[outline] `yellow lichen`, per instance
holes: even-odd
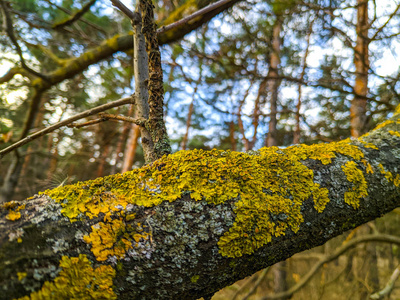
[[[325,188],[319,188],[319,184],[316,184],[316,187],[313,194],[314,206],[314,207],[319,213],[323,212],[326,206],[330,199],[328,198],[329,190]]]
[[[350,161],[346,163],[346,165],[342,167],[343,172],[346,174],[347,180],[354,184],[349,191],[345,192],[344,197],[345,202],[350,205],[356,210],[360,204],[359,200],[364,197],[368,196],[367,188],[367,184],[362,171],[357,168],[357,164],[353,161]]]
[[[388,130],[389,134],[399,137],[400,137],[400,132],[396,131],[389,130],[389,132]]]
[[[90,235],[84,236],[84,240],[92,245],[91,251],[95,256],[98,261],[105,261],[110,256],[115,256],[119,259],[123,257],[128,249],[133,248],[134,244],[136,247],[140,241],[144,241],[149,239],[149,234],[143,231],[141,224],[138,224],[135,229],[130,225],[126,225],[123,220],[116,219],[106,223],[101,222],[92,226],[92,231]]]
[[[250,254],[263,245],[271,241],[272,237],[284,235],[286,230],[298,231],[303,220],[301,206],[305,200],[314,195],[314,206],[318,212],[322,212],[329,201],[327,189],[319,187],[313,180],[313,171],[300,162],[309,159],[318,160],[323,164],[329,164],[339,154],[359,160],[363,158],[363,152],[356,146],[351,144],[348,140],[337,143],[293,146],[283,149],[272,147],[260,149],[257,156],[236,152],[215,150],[207,151],[200,150],[182,151],[163,157],[151,165],[133,171],[66,186],[44,192],[61,204],[63,214],[73,221],[85,216],[92,218],[104,214],[104,221],[85,240],[92,244],[92,251],[97,253],[96,257],[101,260],[110,255],[122,256],[129,246],[123,242],[123,237],[132,242],[134,230],[125,232],[123,221],[112,220],[111,215],[120,214],[128,204],[150,207],[166,201],[172,202],[180,198],[183,193],[189,193],[193,200],[204,200],[211,204],[218,205],[230,199],[237,199],[234,211],[236,215],[234,224],[220,239],[218,243],[222,255],[232,257]],[[105,243],[100,244],[101,235],[105,236],[114,252],[103,252]],[[120,228],[120,233],[116,235],[111,231],[113,226]]]
[[[195,275],[191,277],[191,282],[193,283],[197,283],[198,279],[199,281],[200,276],[199,275]]]
[[[379,148],[375,145],[371,143],[368,143],[363,140],[363,137],[365,137],[368,135],[364,135],[360,138],[359,139],[359,140],[363,145],[365,148],[369,148],[377,150],[379,150]]]
[[[374,172],[372,167],[370,163],[369,163],[364,159],[361,160],[361,161],[364,165],[366,169],[366,172],[369,174],[373,174]]]
[[[381,174],[383,174],[388,181],[389,182],[393,183],[396,187],[400,187],[400,175],[398,174],[397,173],[395,178],[392,173],[390,171],[386,171],[383,166],[382,164],[377,165],[379,166]]]
[[[27,296],[20,298],[22,300],[68,299],[118,299],[112,288],[113,284],[113,279],[116,273],[114,269],[110,266],[103,265],[96,268],[92,268],[91,264],[86,255],[80,254],[79,257],[69,257],[63,256],[60,261],[60,266],[62,269],[52,283],[48,281],[44,283],[40,291],[34,292]]]
[[[17,276],[19,281],[23,280],[27,275],[27,273],[25,272],[17,272]]]
[[[380,129],[390,124],[392,124],[395,122],[391,120],[387,120],[377,125],[377,126],[373,129],[376,130]]]
[[[11,221],[15,221],[21,218],[21,213],[19,212],[25,208],[25,204],[21,205],[18,202],[14,201],[9,201],[11,202],[6,202],[3,206],[3,208],[7,209],[9,212],[5,219],[7,219]]]
[[[10,220],[11,221],[15,221],[19,219],[20,219],[21,215],[21,213],[20,212],[16,212],[12,210],[11,210],[7,216],[6,215],[6,219]]]

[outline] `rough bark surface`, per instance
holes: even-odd
[[[140,0],[139,3],[142,14],[142,31],[146,41],[146,49],[148,57],[148,66],[149,74],[148,89],[149,95],[148,99],[149,109],[149,120],[148,124],[154,145],[154,150],[157,159],[163,156],[171,153],[171,149],[167,132],[164,121],[163,109],[164,107],[164,102],[163,73],[161,65],[161,56],[156,31],[156,25],[154,21],[154,6],[150,0]]]
[[[225,151],[181,151],[163,158],[141,169],[54,189],[22,202],[9,202],[0,207],[0,299],[47,297],[51,294],[54,299],[83,299],[88,295],[96,299],[195,299],[212,294],[219,289],[266,267],[286,259],[296,253],[322,244],[349,229],[381,216],[400,205],[400,107],[394,116],[364,137],[337,143],[295,146],[282,149],[271,147],[248,153]]]

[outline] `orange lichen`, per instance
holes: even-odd
[[[96,268],[92,268],[91,264],[86,255],[80,254],[79,257],[71,257],[63,256],[60,261],[60,266],[62,269],[53,282],[46,281],[40,290],[32,293],[28,296],[23,297],[18,299],[23,300],[57,299],[118,299],[112,288],[113,284],[113,279],[116,273],[112,267],[103,265]]]

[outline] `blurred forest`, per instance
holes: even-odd
[[[183,26],[159,33],[164,77],[164,116],[173,151],[192,149],[229,149],[235,151],[252,151],[264,146],[287,146],[299,143],[309,144],[336,141],[364,134],[389,116],[400,101],[400,2],[395,0],[374,1],[368,0],[252,0],[244,1],[232,0]],[[85,0],[0,0],[3,32],[0,39],[0,150],[39,130],[94,107],[131,95],[135,91],[132,64],[132,28],[129,20],[107,1]],[[317,248],[294,256],[220,291],[211,299],[385,299],[400,299],[400,283],[395,282],[400,271],[400,248],[389,243],[356,243],[354,247],[345,247],[354,239],[373,233],[399,235],[400,210],[396,210],[381,219],[360,227]],[[139,125],[103,118],[91,125],[84,123],[99,118],[94,116],[58,129],[31,142],[4,156],[0,161],[0,202],[26,198],[40,191],[61,185],[127,171],[144,165],[144,157],[140,142]],[[156,22],[160,27],[179,20],[216,1],[208,0],[153,0],[156,8]],[[111,109],[106,112],[135,118],[135,107],[128,104]],[[389,292],[383,296],[375,294],[386,287]],[[133,9],[135,1],[127,0],[125,4]]]

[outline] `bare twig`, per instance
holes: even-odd
[[[0,1],[0,6],[2,11],[3,19],[3,24],[5,24],[5,30],[12,43],[16,49],[17,53],[20,58],[21,66],[25,69],[30,73],[36,76],[41,78],[46,81],[50,80],[44,75],[32,69],[27,65],[23,56],[23,54],[13,30],[13,25],[12,21],[8,7],[7,8],[8,3],[4,1]]]
[[[107,120],[117,120],[132,123],[140,126],[144,126],[147,120],[143,118],[135,118],[118,115],[102,113],[99,114],[100,118]]]
[[[262,300],[273,299],[279,299],[291,296],[305,285],[316,273],[323,265],[332,261],[336,259],[344,253],[349,250],[353,248],[357,245],[361,243],[370,242],[378,242],[391,243],[395,244],[400,245],[400,237],[395,236],[391,235],[383,235],[371,234],[369,235],[360,236],[351,240],[347,243],[343,245],[338,248],[331,254],[322,259],[313,266],[306,275],[304,275],[302,279],[288,290],[284,292],[268,295],[262,298]]]
[[[223,5],[228,3],[232,1],[233,0],[221,0],[209,5],[197,11],[196,12],[173,23],[165,26],[163,26],[157,30],[157,34],[163,33],[172,29],[179,26],[183,25],[187,23],[191,20],[195,18],[203,15],[214,10],[215,10]]]
[[[108,119],[98,118],[100,119],[96,119],[81,123],[77,124],[76,123],[72,123],[67,125],[66,126],[70,128],[80,128],[93,125],[106,121],[108,121]]]
[[[255,293],[258,287],[262,282],[267,275],[269,270],[269,267],[266,267],[261,273],[256,282],[249,292],[242,298],[242,300],[246,300],[252,295]]]
[[[115,7],[117,8],[129,18],[133,23],[134,24],[138,24],[140,21],[140,15],[137,13],[133,12],[121,2],[118,0],[110,0]]]
[[[370,299],[381,299],[390,294],[394,287],[395,282],[398,278],[400,274],[400,264],[394,271],[391,276],[385,287],[381,290],[375,293],[370,296]]]
[[[65,126],[75,121],[98,113],[112,108],[127,104],[132,104],[134,100],[133,96],[131,96],[114,101],[94,108],[83,112],[41,130],[24,138],[4,149],[0,151],[0,159],[6,154],[30,142],[31,141],[40,137],[61,127]]]

